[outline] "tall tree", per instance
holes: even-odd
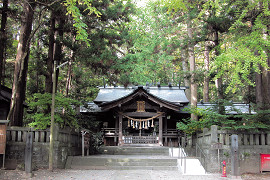
[[[7,37],[6,36],[6,30],[7,18],[8,4],[8,0],[3,0],[2,14],[1,20],[0,37],[0,93],[1,91],[1,87],[3,80],[2,81],[3,75],[3,68],[5,53]]]
[[[10,120],[10,125],[15,126],[22,126],[24,99],[25,101],[26,81],[28,64],[29,54],[29,50],[31,38],[32,25],[34,14],[34,10],[36,5],[35,0],[28,0],[30,1],[25,1],[23,7],[23,14],[21,18],[21,25],[19,42],[18,46],[15,66],[14,77],[13,87],[12,89],[11,106],[10,111],[8,115],[7,119]]]
[[[210,57],[209,55],[210,51],[209,42],[205,42],[204,59],[204,71],[205,69],[204,76],[204,80],[203,97],[203,101],[205,102],[209,102],[209,85],[210,79],[209,75],[210,65]]]
[[[195,76],[196,74],[196,64],[195,60],[194,47],[196,44],[197,40],[195,36],[195,27],[198,26],[194,20],[198,13],[198,9],[200,9],[200,3],[192,0],[186,0],[188,1],[182,0],[175,0],[171,1],[165,1],[165,5],[168,6],[170,11],[175,13],[176,12],[181,12],[184,18],[184,22],[182,23],[185,23],[187,28],[187,38],[188,46],[187,44],[188,52],[188,56],[190,68],[191,77],[190,80],[190,92],[191,94],[190,103],[192,107],[197,107],[197,84]],[[198,120],[198,116],[192,113],[191,115],[191,119],[194,120]]]
[[[247,85],[252,86],[256,86],[256,101],[257,105],[261,106],[261,109],[269,109],[270,92],[269,89],[269,70],[268,72],[269,64],[268,58],[269,56],[269,46],[267,45],[269,42],[268,30],[269,20],[269,1],[257,0],[255,1],[237,1],[232,4],[236,12],[235,15],[236,20],[230,29],[229,36],[228,35],[223,43],[226,44],[227,48],[222,50],[222,52],[216,59],[215,66],[221,70],[220,75],[227,71],[230,76],[230,82],[226,92],[234,92]],[[256,74],[256,78],[251,78],[252,74]]]

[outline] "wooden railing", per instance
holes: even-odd
[[[117,128],[103,128],[102,131],[104,133],[105,137],[113,137],[118,136],[119,129]],[[165,131],[164,129],[163,134],[163,136],[166,137],[166,136],[169,137],[177,137],[182,134],[178,131],[180,130],[174,129],[168,129]]]
[[[163,133],[163,137],[177,137],[181,135],[180,131],[176,129],[166,129],[168,130],[164,130]]]
[[[127,144],[157,144],[158,142],[157,137],[155,136],[124,136],[123,139],[124,139],[124,143]]]

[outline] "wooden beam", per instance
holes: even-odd
[[[122,113],[125,115],[131,117],[152,117],[158,115],[158,113],[152,112],[125,112],[127,113]]]

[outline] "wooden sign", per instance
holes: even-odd
[[[145,112],[145,101],[137,101],[137,112]]]
[[[223,144],[221,143],[214,143],[216,144],[212,144],[211,147],[213,149],[222,149],[223,148]]]
[[[90,134],[88,133],[87,132],[84,136],[84,147],[86,148],[90,148]]]

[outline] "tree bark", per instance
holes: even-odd
[[[6,30],[7,18],[8,4],[8,0],[3,0],[2,15],[1,23],[0,34],[0,92],[1,90],[1,86],[3,82],[3,68],[5,53],[7,37],[6,36]]]
[[[53,10],[51,13],[50,23],[49,36],[48,59],[47,60],[47,71],[45,77],[46,78],[45,83],[45,92],[50,93],[52,93],[53,84],[52,79],[53,69],[53,65],[54,47],[54,40],[55,22],[55,15]]]
[[[197,85],[195,81],[195,73],[196,67],[195,62],[194,47],[194,43],[192,42],[193,38],[193,34],[191,26],[191,22],[189,19],[187,23],[187,28],[189,40],[188,51],[190,67],[191,76],[190,85],[191,96],[191,100],[190,102],[192,107],[197,107]],[[198,116],[197,115],[192,113],[191,115],[191,119],[194,120],[198,120]]]
[[[66,85],[66,89],[65,96],[68,97],[69,93],[70,86],[71,84],[71,80],[72,66],[72,62],[74,62],[75,56],[75,54],[73,50],[71,50],[71,58],[69,62],[68,70],[67,75]]]
[[[189,101],[191,101],[190,85],[190,79],[186,76],[184,76],[184,85],[189,88],[185,90],[186,95]],[[188,60],[186,55],[183,59],[182,64],[183,72],[189,72],[188,61]]]
[[[207,42],[205,44],[204,59],[204,66],[205,70],[204,75],[204,81],[203,96],[203,101],[205,102],[209,102],[209,83],[210,79],[208,74],[209,72],[209,63],[210,65],[209,56],[209,46]]]
[[[224,102],[224,98],[223,83],[222,76],[218,78],[217,77],[216,84],[217,91],[218,105],[218,110],[219,114],[224,114],[225,112]],[[215,30],[214,33],[214,39],[215,55],[216,57],[219,56],[220,52],[219,47],[219,41],[218,30]]]
[[[10,120],[10,125],[13,126],[22,126],[23,124],[23,105],[25,98],[26,84],[26,80],[28,67],[29,51],[31,36],[32,25],[34,13],[35,5],[35,0],[29,0],[27,3],[25,0],[23,7],[23,13],[21,21],[20,35],[16,58],[14,74],[14,78],[12,92],[10,111],[8,115],[8,120]]]
[[[64,24],[65,20],[63,15],[63,11],[59,10],[60,11],[54,12],[57,14],[55,20],[55,25],[56,25],[54,37],[55,41],[54,42],[54,61],[56,61],[57,65],[61,62],[62,58],[62,44],[63,36],[64,30],[63,32]],[[56,90],[57,88],[58,82],[59,70],[60,69],[57,69],[56,78]]]
[[[262,83],[262,74],[260,73],[256,73],[255,77],[256,89],[256,103],[259,108],[262,107],[263,102]]]

